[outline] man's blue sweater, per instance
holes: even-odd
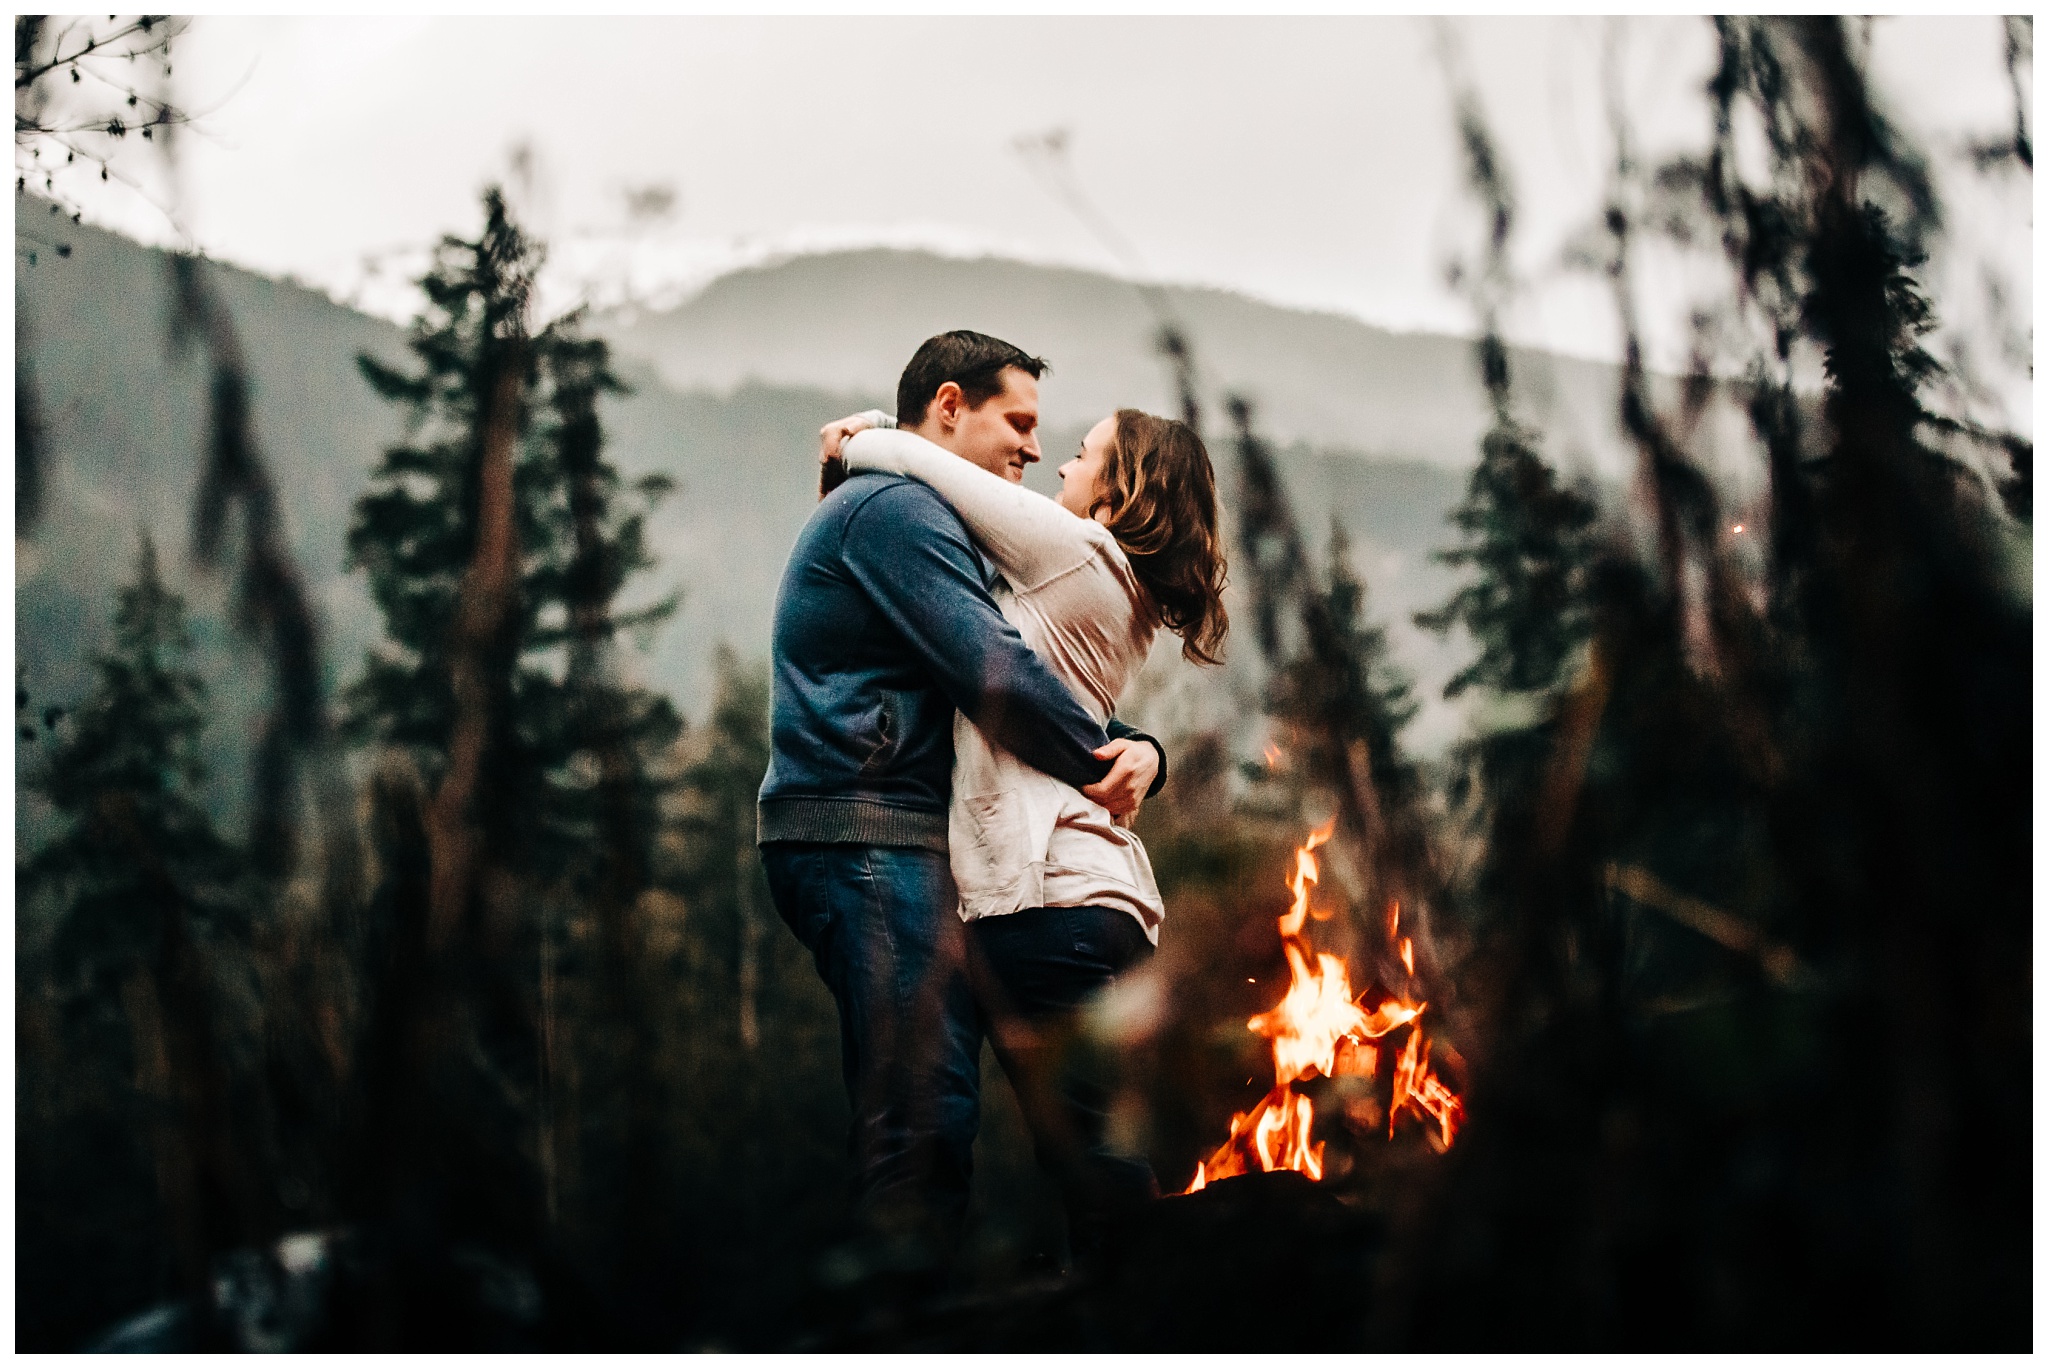
[[[823,499],[799,536],[778,591],[773,628],[771,761],[759,796],[759,841],[851,842],[945,849],[953,761],[952,718],[956,708],[994,741],[1032,766],[1080,788],[1104,777],[1110,766],[1092,755],[1109,736],[1026,644],[990,598],[985,565],[952,507],[927,486],[902,476],[863,472]],[[1117,735],[1140,735],[1112,722]]]

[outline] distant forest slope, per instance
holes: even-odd
[[[263,705],[256,671],[229,631],[225,587],[189,567],[190,521],[204,416],[202,365],[170,351],[165,257],[115,235],[44,218],[26,198],[17,217],[17,339],[48,435],[48,491],[41,519],[17,546],[16,650],[34,708],[76,702],[86,687],[88,658],[108,642],[114,587],[129,574],[140,530],[154,534],[173,582],[189,599],[215,703],[213,805],[224,819],[238,817],[253,721]],[[775,588],[786,553],[815,499],[815,431],[825,420],[871,404],[888,405],[896,374],[915,341],[879,339],[846,315],[830,329],[791,313],[778,343],[767,319],[732,318],[734,357],[763,346],[816,357],[810,377],[792,368],[745,383],[741,376],[663,376],[626,333],[616,336],[635,393],[606,404],[612,456],[627,475],[663,470],[679,483],[650,528],[659,566],[626,592],[630,603],[682,588],[683,610],[654,636],[631,667],[699,720],[707,707],[712,653],[721,640],[754,657],[765,653]],[[343,572],[343,542],[352,508],[382,447],[400,436],[399,414],[373,396],[353,363],[358,351],[404,365],[404,331],[304,288],[212,264],[252,362],[256,429],[284,500],[290,540],[326,620],[326,671],[331,688],[353,677],[379,629],[361,577]],[[1376,615],[1391,622],[1398,652],[1431,697],[1454,666],[1454,652],[1407,625],[1407,613],[1442,599],[1451,577],[1427,558],[1449,533],[1443,519],[1463,489],[1449,446],[1420,461],[1371,457],[1362,443],[1314,444],[1294,440],[1281,459],[1305,527],[1321,542],[1335,516],[1350,530]],[[1051,490],[1051,468],[1074,448],[1086,423],[1116,402],[1166,407],[1160,375],[1131,363],[1115,399],[1048,402],[1047,460],[1030,483]],[[1236,715],[1224,678],[1171,665],[1164,647],[1145,691],[1178,699],[1206,721]],[[966,298],[990,298],[1039,269],[963,262]],[[1411,740],[1426,748],[1449,738],[1456,718],[1439,704],[1418,719]],[[1215,447],[1227,499],[1236,482],[1227,442]],[[1076,351],[1058,375],[1080,388],[1089,369]],[[1170,721],[1151,700],[1132,698],[1125,711]],[[33,804],[18,805],[18,840],[34,828]],[[1462,372],[1455,345],[1442,340],[1445,373]],[[1247,641],[1232,677],[1249,688]],[[1439,425],[1449,443],[1454,425],[1433,414],[1410,426]],[[18,768],[41,745],[16,739]],[[1329,321],[1296,314],[1310,330]],[[1476,432],[1476,413],[1457,420]]]

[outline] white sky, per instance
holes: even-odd
[[[1460,175],[1433,20],[1381,18],[668,18],[623,19],[200,18],[176,49],[177,97],[207,114],[204,135],[180,138],[178,217],[206,251],[275,274],[290,274],[387,313],[404,310],[405,297],[364,282],[363,259],[475,225],[477,189],[507,172],[509,148],[525,141],[536,153],[530,214],[567,266],[659,295],[773,251],[885,241],[1118,269],[1118,262],[1034,176],[1012,140],[1063,126],[1081,184],[1158,278],[1216,285],[1400,328],[1468,331],[1470,315],[1442,281],[1446,244],[1462,221]],[[1703,138],[1710,31],[1701,19],[1511,19],[1451,20],[1521,192],[1520,257],[1540,282],[1508,323],[1518,338],[1589,356],[1613,354],[1612,306],[1603,290],[1554,269],[1560,242],[1594,212],[1609,157],[1600,90],[1603,47],[1616,23],[1625,98],[1647,152]],[[1998,19],[1877,19],[1869,53],[1877,88],[1901,123],[1941,147],[2011,126]],[[1961,257],[1995,263],[2025,302],[2031,300],[2030,192],[2016,181],[2002,189],[1946,176]],[[161,216],[118,192],[88,200],[93,217],[157,241],[169,235]],[[626,234],[625,189],[656,182],[677,189],[679,213]]]

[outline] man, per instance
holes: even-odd
[[[864,472],[827,493],[796,542],[778,594],[773,631],[771,760],[758,802],[761,856],[778,912],[808,949],[839,1007],[857,1201],[872,1228],[917,1237],[929,1262],[941,1262],[964,1221],[978,1117],[980,1017],[967,981],[947,844],[955,709],[1022,761],[1075,786],[1116,814],[1128,812],[1155,787],[1164,761],[1156,743],[1114,721],[1108,736],[1003,618],[988,590],[989,573],[955,512],[927,486],[901,477]],[[961,457],[1016,482],[1039,456],[1037,382],[1046,364],[1004,341],[959,330],[927,339],[904,370],[897,392],[898,423]]]

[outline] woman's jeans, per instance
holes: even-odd
[[[1117,1154],[1106,1140],[1108,1106],[1114,1087],[1112,1059],[1089,1042],[1081,1029],[1081,1008],[1119,975],[1148,961],[1154,950],[1136,918],[1124,910],[1102,907],[1040,907],[969,922],[970,959],[986,1027],[1034,1137],[1037,1158],[1060,1187],[1066,1205],[1074,1254],[1085,1261],[1099,1254],[1105,1227],[1121,1212],[1158,1196],[1157,1180],[1145,1159]]]

